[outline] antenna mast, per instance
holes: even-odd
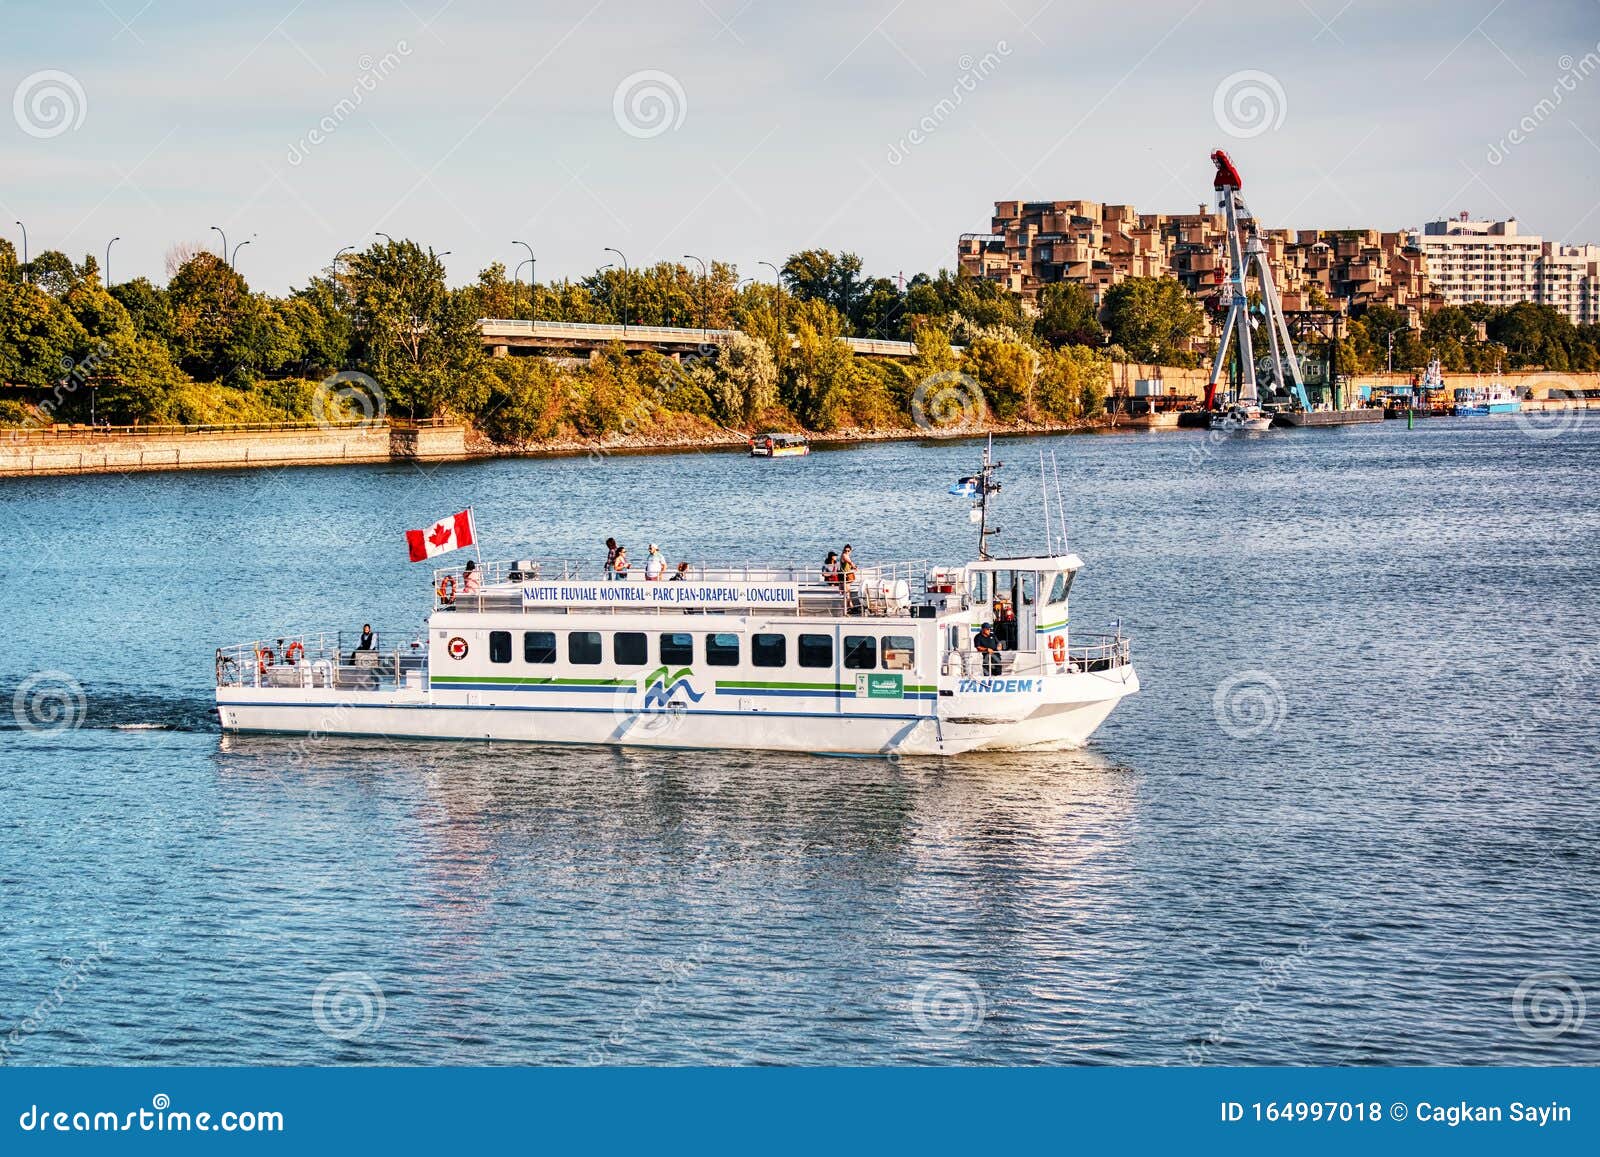
[[[976,507],[980,532],[978,557],[980,561],[990,560],[991,556],[988,551],[987,540],[989,536],[999,533],[998,528],[990,528],[987,521],[989,494],[1000,492],[1001,484],[993,479],[993,473],[1002,467],[1003,463],[992,461],[992,434],[988,440],[984,449],[981,469],[977,481],[977,502]]]

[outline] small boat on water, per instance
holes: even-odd
[[[752,436],[749,441],[749,455],[755,457],[776,458],[780,457],[801,456],[809,454],[811,448],[808,440],[804,435],[792,433],[771,432]]]
[[[1271,429],[1273,420],[1271,415],[1266,414],[1260,407],[1252,402],[1240,402],[1214,415],[1211,423],[1212,429],[1231,432],[1263,432]]]
[[[1497,414],[1519,413],[1523,407],[1523,400],[1517,392],[1496,381],[1488,387],[1480,389],[1458,388],[1454,392],[1456,414],[1464,416],[1483,416]]]
[[[484,564],[470,588],[445,571],[435,575],[426,625],[421,631],[355,639],[311,632],[221,647],[215,654],[215,699],[223,731],[865,754],[948,755],[971,751],[1079,747],[1139,684],[1124,635],[1068,633],[1068,593],[1083,562],[1047,532],[1044,551],[1020,557],[989,557],[985,511],[998,486],[987,452],[980,475],[960,481],[979,523],[979,558],[958,566],[905,562],[863,565],[843,575],[812,565],[752,562],[687,566],[674,581],[603,580],[600,564],[524,561]]]

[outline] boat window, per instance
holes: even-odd
[[[628,632],[618,632],[613,637],[613,656],[616,664],[626,666],[640,666],[648,663],[648,646],[647,637],[644,633]]]
[[[989,573],[984,571],[975,571],[970,576],[970,587],[973,600],[980,603],[987,601],[989,586]]]
[[[832,668],[834,664],[833,649],[833,636],[825,634],[801,634],[798,638],[798,662],[801,667],[812,668]]]
[[[753,635],[751,657],[753,665],[757,667],[783,667],[786,662],[786,636],[778,633],[764,633]]]
[[[568,632],[568,661],[573,664],[588,665],[599,664],[601,660],[601,637],[599,632],[585,631]]]
[[[556,633],[547,631],[528,631],[523,636],[525,662],[532,664],[554,664],[557,658]]]
[[[859,670],[873,670],[877,664],[877,640],[871,636],[852,636],[848,635],[843,637],[843,664],[846,669]]]
[[[1073,575],[1069,573],[1058,573],[1055,577],[1048,602],[1053,604],[1067,601]]]
[[[492,631],[489,635],[489,656],[492,663],[502,664],[511,662],[512,653],[511,634],[506,631]]]
[[[1018,602],[1020,606],[1030,606],[1034,604],[1035,585],[1037,577],[1035,572],[1024,572],[1020,574],[1018,583],[1019,597]]]
[[[662,665],[687,666],[693,664],[693,637],[687,633],[669,633],[660,633],[659,640],[659,660]]]
[[[736,634],[728,633],[707,634],[705,641],[706,663],[712,666],[736,666],[739,661],[739,639]]]
[[[913,670],[915,663],[915,636],[888,635],[882,637],[881,642],[884,669],[894,671],[902,671]]]

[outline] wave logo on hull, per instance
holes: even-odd
[[[693,669],[686,667],[670,673],[666,665],[658,668],[647,677],[643,703],[645,709],[670,706],[672,700],[680,691],[693,703],[698,703],[704,697],[704,693],[697,692],[690,682]]]

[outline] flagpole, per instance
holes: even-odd
[[[477,556],[478,567],[481,572],[484,567],[483,559],[475,524],[474,508],[470,504],[468,510],[469,524],[472,528],[474,549]]]

